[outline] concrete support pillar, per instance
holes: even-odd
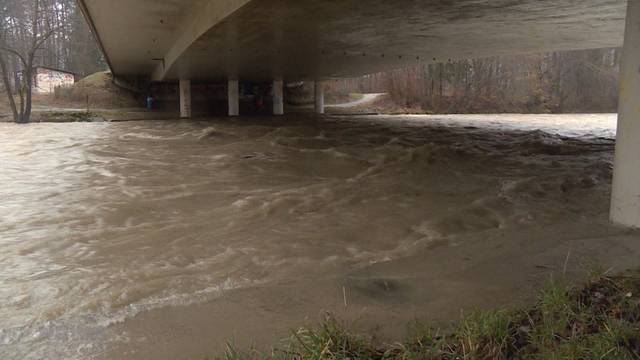
[[[628,6],[624,44],[621,65],[620,80],[621,84],[618,114],[618,123],[611,208],[611,218],[613,222],[635,228],[640,228],[640,1],[630,0]]]
[[[284,99],[283,84],[283,80],[273,80],[273,115],[284,115]]]
[[[180,118],[190,118],[192,115],[191,89],[191,80],[179,80],[180,106]]]
[[[228,116],[239,116],[239,80],[228,80]]]
[[[315,113],[318,114],[323,114],[325,113],[324,104],[324,83],[321,81],[315,81],[314,87],[315,105]]]

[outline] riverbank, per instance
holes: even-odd
[[[394,343],[408,336],[406,325],[414,321],[438,325],[447,330],[462,314],[469,314],[481,309],[524,307],[531,305],[550,278],[563,279],[571,283],[580,283],[590,278],[586,268],[600,256],[604,268],[622,271],[637,267],[640,254],[639,236],[634,233],[605,236],[595,233],[590,236],[576,228],[556,227],[543,231],[529,231],[525,234],[506,233],[503,238],[478,237],[475,241],[466,241],[464,248],[435,245],[410,257],[373,265],[336,277],[309,275],[242,289],[224,291],[219,298],[207,303],[162,308],[143,313],[112,326],[109,332],[109,338],[127,338],[127,342],[113,343],[101,359],[125,357],[132,359],[199,359],[204,354],[221,354],[231,342],[238,349],[253,349],[263,354],[269,354],[272,346],[277,347],[290,335],[290,331],[300,327],[313,328],[329,312],[349,325],[350,331],[371,336],[384,343]],[[578,239],[563,239],[562,232],[582,236]]]
[[[150,111],[140,108],[106,109],[96,109],[88,110],[76,108],[54,107],[40,105],[33,108],[32,114],[30,123],[67,123],[90,122],[108,122],[129,121],[152,120],[166,120],[179,118],[178,112]],[[13,119],[10,113],[0,113],[0,123],[14,123]]]
[[[551,278],[538,293],[532,306],[525,309],[494,309],[477,311],[463,316],[456,324],[443,328],[433,324],[424,324],[416,321],[408,324],[407,334],[402,340],[392,343],[382,341],[373,334],[362,335],[349,329],[349,325],[327,313],[318,327],[293,329],[289,338],[273,346],[270,352],[262,353],[254,349],[239,349],[232,344],[228,345],[223,355],[214,358],[227,360],[268,359],[433,359],[538,359],[629,360],[640,359],[640,272],[636,270],[615,276],[607,275],[608,271],[600,268],[592,268],[586,285],[579,287],[571,287],[561,279]]]

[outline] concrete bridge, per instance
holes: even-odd
[[[301,0],[77,0],[95,33],[114,75],[121,77],[142,76],[155,81],[180,81],[181,117],[191,117],[191,80],[228,81],[228,113],[232,116],[239,114],[239,80],[256,81],[273,81],[274,115],[283,114],[283,82],[298,80],[316,81],[316,113],[324,112],[322,81],[331,78],[354,76],[397,68],[416,63],[443,62],[456,58],[466,58],[548,51],[624,46],[618,133],[611,212],[612,221],[625,225],[640,228],[640,0]]]

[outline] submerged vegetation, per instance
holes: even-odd
[[[435,359],[442,360],[465,359],[616,359],[640,359],[640,272],[615,276],[595,275],[582,289],[573,289],[558,281],[550,281],[540,292],[534,305],[527,310],[492,310],[476,312],[464,317],[448,331],[418,323],[409,324],[408,334],[402,342],[394,343],[378,342],[374,337],[355,334],[344,324],[329,315],[317,329],[299,328],[279,347],[273,349],[270,354],[263,354],[255,350],[241,351],[229,345],[226,352],[213,359],[224,360],[294,359]]]

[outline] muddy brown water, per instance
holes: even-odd
[[[522,115],[414,117],[409,116],[244,118],[191,121],[158,121],[16,125],[0,123],[0,359],[84,359],[106,354],[111,347],[144,348],[147,335],[136,334],[135,322],[163,309],[196,308],[236,291],[263,288],[291,280],[301,289],[330,278],[342,279],[358,297],[375,299],[380,293],[399,292],[402,299],[386,304],[389,318],[425,294],[408,291],[409,285],[379,276],[362,277],[363,271],[395,263],[394,271],[421,263],[414,255],[443,251],[450,255],[471,248],[475,260],[488,262],[490,251],[482,239],[492,239],[496,248],[535,243],[547,244],[592,236],[618,236],[626,232],[607,223],[616,115],[526,116]],[[475,283],[490,283],[493,275],[489,272]],[[279,322],[277,313],[272,312],[270,322]],[[150,322],[162,328],[162,318]],[[552,266],[530,264],[537,269]]]

